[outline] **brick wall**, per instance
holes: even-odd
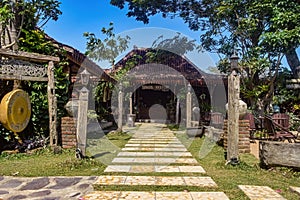
[[[61,120],[61,127],[62,147],[65,148],[71,148],[76,147],[76,121],[74,118],[70,117],[63,117]]]
[[[249,120],[239,120],[239,153],[250,153],[250,127]],[[224,148],[227,152],[227,131],[228,133],[227,126],[227,119],[226,121],[225,119],[223,128],[224,132]]]

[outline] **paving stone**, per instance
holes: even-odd
[[[0,188],[15,188],[21,185],[23,183],[19,180],[13,179],[11,180],[7,180],[9,181],[3,182],[1,185],[0,183]]]
[[[277,193],[269,187],[267,186],[261,186],[243,185],[239,185],[238,187],[250,198],[248,199],[254,200],[258,200],[262,199],[267,200],[286,200],[281,195]]]
[[[130,172],[137,173],[148,173],[156,171],[154,170],[154,166],[138,165],[134,165],[136,166],[131,166],[130,171]]]
[[[179,167],[177,166],[155,166],[155,172],[180,172]]]
[[[121,149],[123,151],[142,151],[155,152],[153,151],[160,152],[187,152],[187,149],[185,148],[165,148],[151,147],[153,148],[147,147],[149,148],[145,147],[126,147]]]
[[[187,192],[156,192],[156,200],[192,200],[192,199],[191,195]]]
[[[125,147],[157,147],[170,148],[168,147],[173,148],[185,148],[185,146],[181,144],[126,144]]]
[[[181,186],[186,185],[183,178],[181,177],[167,177],[157,176],[156,179],[155,185],[181,185]]]
[[[6,200],[15,200],[25,199],[29,198],[25,195],[15,195],[10,197]]]
[[[48,177],[45,177],[41,178],[35,179],[28,183],[20,189],[21,191],[24,190],[34,190],[41,189],[49,184],[50,182]]]
[[[97,180],[95,184],[106,185],[123,185],[125,182],[127,177],[125,176],[100,176]]]
[[[0,195],[9,194],[9,192],[8,191],[0,190]],[[1,199],[1,198],[0,197],[0,199]]]
[[[225,200],[229,200],[229,198],[227,197],[225,193],[221,192],[190,192],[191,195],[193,199],[198,200]]]
[[[298,194],[299,196],[300,194],[300,187],[298,187],[290,186],[290,190]]]
[[[106,172],[129,172],[131,167],[132,166],[126,165],[110,165],[103,171]]]
[[[155,197],[155,192],[135,192],[127,191],[129,192],[124,191],[126,192],[121,192],[121,194],[119,200],[133,200],[131,199],[136,200],[153,200],[157,199]]]
[[[206,171],[200,166],[178,166],[180,171],[180,172],[184,172],[197,173],[206,173]]]
[[[43,191],[34,192],[28,195],[31,197],[43,197],[47,196],[51,194],[51,190],[41,190]]]
[[[63,189],[74,185],[78,183],[82,180],[82,178],[76,177],[75,178],[71,177],[72,178],[68,177],[70,178],[54,178],[54,180],[56,183],[57,184],[48,188],[53,189]]]
[[[126,178],[125,185],[154,185],[156,184],[156,180],[154,176],[129,176]]]
[[[85,195],[80,199],[89,200],[118,200],[121,193],[120,191],[95,191],[93,192]]]
[[[76,187],[81,191],[86,189],[91,186],[89,185],[91,184],[85,183],[86,184],[81,184]]]
[[[191,186],[208,187],[217,187],[217,184],[213,181],[211,177],[183,177],[184,181],[185,181],[186,185]]]

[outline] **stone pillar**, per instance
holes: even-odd
[[[122,131],[123,121],[123,95],[122,86],[120,83],[119,87],[118,100],[118,131]]]
[[[85,87],[83,87],[80,91],[79,97],[78,108],[77,130],[77,148],[79,148],[80,149],[83,156],[86,156],[86,147],[87,129],[87,120],[88,102],[89,90]]]
[[[191,119],[192,101],[191,90],[191,86],[192,85],[188,84],[188,89],[186,99],[186,128],[190,128],[191,126]]]

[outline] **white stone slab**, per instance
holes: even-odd
[[[248,199],[254,200],[258,200],[262,199],[265,200],[286,200],[282,196],[269,187],[267,186],[262,186],[244,185],[239,185],[238,187],[250,198]]]

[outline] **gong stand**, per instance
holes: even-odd
[[[59,62],[61,60],[57,57],[49,56],[40,54],[24,52],[20,51],[13,51],[4,49],[0,49],[0,79],[7,80],[32,81],[44,82],[48,82],[47,92],[48,98],[49,116],[50,142],[50,146],[57,146],[58,142],[58,136],[56,127],[57,121],[57,100],[55,94],[54,64]],[[46,69],[45,64],[49,64]]]

